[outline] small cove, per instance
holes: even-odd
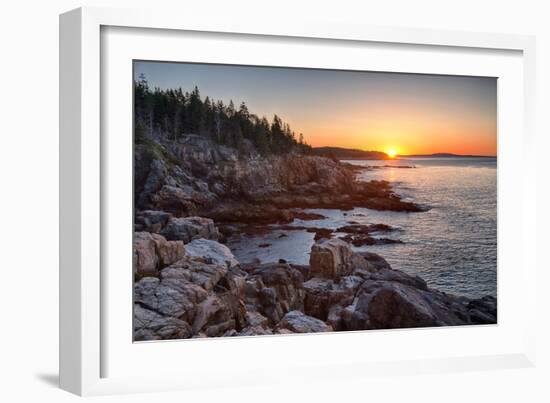
[[[328,209],[310,209],[305,211],[320,214],[326,218],[315,220],[294,220],[289,227],[310,227],[335,229],[351,222],[361,224],[386,224],[395,227],[395,231],[374,236],[402,240],[402,244],[375,245],[354,247],[355,250],[372,252],[382,255],[394,268],[422,277],[431,287],[450,293],[472,297],[479,297],[487,294],[496,296],[497,230],[496,203],[496,158],[412,158],[392,161],[373,161],[361,160],[345,161],[354,164],[381,167],[359,173],[358,180],[388,180],[403,199],[431,207],[427,212],[415,213],[377,211],[365,208],[357,208],[347,211]],[[302,229],[294,230],[271,227],[259,234],[239,234],[228,239],[228,245],[240,262],[249,262],[257,258],[263,262],[273,262],[282,259],[295,264],[307,264],[315,234]],[[344,235],[335,232],[334,236]],[[415,168],[398,168],[406,166]]]

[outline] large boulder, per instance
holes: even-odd
[[[187,280],[183,274],[171,272],[171,276],[162,278],[150,277],[146,277],[135,283],[134,288],[134,302],[145,308],[162,315],[180,319],[192,324],[196,314],[198,304],[203,301],[208,297],[208,292],[203,288]]]
[[[155,274],[159,265],[159,260],[156,252],[156,248],[155,244],[150,233],[142,232],[138,232],[134,234],[133,247],[133,263],[134,273],[141,274]]]
[[[168,241],[160,235],[156,234],[151,234],[151,235],[155,242],[157,256],[159,257],[160,267],[164,267],[176,262],[183,258],[185,254],[185,249],[182,241]]]
[[[467,304],[468,313],[469,313],[471,322],[475,324],[492,324],[497,323],[497,301],[495,297],[491,296],[484,296],[484,297],[472,300]]]
[[[165,277],[179,277],[183,276],[186,280],[198,285],[207,291],[211,297],[213,294],[216,298],[215,303],[210,303],[198,308],[203,312],[211,312],[215,307],[223,306],[223,310],[216,310],[216,320],[220,322],[222,317],[226,318],[225,323],[229,320],[233,320],[232,325],[240,328],[246,326],[246,311],[244,303],[245,293],[244,293],[246,273],[240,271],[237,266],[233,267],[229,267],[225,264],[218,264],[200,257],[188,256],[164,270],[161,275]],[[221,325],[217,330],[221,332],[225,328]],[[215,333],[213,328],[207,334]],[[197,325],[193,324],[194,330]]]
[[[192,333],[191,326],[186,322],[171,316],[165,316],[157,312],[145,308],[138,304],[134,304],[134,318],[133,322],[134,332],[134,341],[162,340],[169,339],[181,339],[190,337]]]
[[[156,275],[160,269],[173,263],[184,257],[185,253],[184,245],[182,241],[168,241],[162,236],[158,234],[153,234],[146,232],[134,232],[133,251],[134,273],[141,275]]]
[[[219,232],[212,219],[195,216],[190,217],[172,217],[161,232],[161,234],[170,240],[181,240],[185,243],[188,243],[195,239],[203,238],[206,239],[218,240],[220,236]]]
[[[369,265],[370,271],[376,271],[384,269],[393,269],[390,265],[384,258],[377,254],[370,252],[363,251],[358,254],[363,257],[367,261]]]
[[[295,310],[287,313],[279,323],[277,326],[278,329],[287,329],[295,333],[312,333],[333,331],[332,327],[319,319],[306,315],[302,311]]]
[[[209,262],[229,267],[236,267],[239,263],[228,247],[213,240],[201,238],[192,241],[186,245],[186,254],[193,257],[200,257]]]
[[[422,294],[412,288],[393,283],[387,283],[381,286],[373,285],[372,292],[370,287],[365,287],[365,291],[361,297],[369,300],[367,310],[371,326],[374,328],[393,328],[434,326],[438,324],[438,317]]]
[[[236,323],[231,310],[222,300],[215,295],[211,295],[197,306],[197,314],[193,323],[192,328],[194,335],[202,331],[207,337],[222,336],[227,331],[235,328]]]
[[[230,267],[227,273],[217,285],[215,291],[218,296],[231,310],[236,322],[236,326],[239,328],[245,327],[247,322],[246,315],[247,312],[245,302],[245,279],[246,273],[242,271],[237,267]]]
[[[375,272],[368,273],[367,278],[371,280],[385,281],[403,284],[421,290],[428,291],[428,287],[426,282],[421,278],[419,276],[407,274],[399,270],[389,268],[391,269],[381,269]],[[363,271],[357,271],[358,275],[359,274],[365,275]]]
[[[139,334],[142,339],[152,339],[161,334],[172,335],[178,331],[178,338],[201,335],[210,336],[221,336],[232,330],[240,330],[248,324],[244,304],[244,273],[235,268],[205,262],[204,259],[186,256],[174,264],[160,271],[159,277],[145,277],[134,284],[134,302],[142,309],[134,312],[135,320],[139,319],[136,315],[151,317],[156,320],[148,322],[144,320],[139,321]],[[168,331],[170,327],[179,326],[178,330]],[[161,332],[162,325],[168,328]],[[178,321],[184,321],[188,326],[184,325]]]
[[[429,289],[414,287],[414,281],[408,282],[365,280],[352,304],[341,311],[341,316],[347,330],[402,328],[461,325],[472,323],[464,302],[461,298]]]
[[[183,280],[188,281],[201,287],[207,291],[212,291],[218,283],[227,273],[227,266],[205,261],[202,259],[190,256],[186,256],[161,272],[161,278],[167,280],[165,279]]]
[[[281,263],[266,264],[259,265],[251,270],[246,280],[245,289],[245,303],[249,311],[256,311],[267,317],[272,325],[280,321],[285,314],[292,310],[303,310],[303,304],[305,293],[303,286],[303,277],[300,271],[287,264]]]
[[[355,330],[444,326],[484,323],[496,323],[496,299],[489,297],[473,300],[444,293],[429,288],[424,280],[419,277],[395,270],[380,256],[370,253],[357,254],[338,240],[320,241],[312,247],[310,273],[313,277],[302,285],[305,291],[304,312],[328,323],[335,330]]]
[[[320,278],[316,277],[312,278],[303,284],[304,289],[306,294],[304,302],[304,312],[308,315],[310,315],[325,321],[327,320],[331,308],[336,305],[341,305],[346,306],[352,303],[357,290],[361,285],[363,281],[360,277],[351,275],[341,278],[337,281],[330,279]]]
[[[310,257],[310,274],[312,277],[331,278],[333,279],[338,277],[350,275],[355,269],[368,268],[368,262],[359,255],[353,252],[347,243],[339,239],[320,240],[312,246]]]

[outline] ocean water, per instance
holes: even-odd
[[[386,180],[392,183],[396,192],[405,199],[429,207],[429,211],[418,213],[376,211],[364,208],[357,208],[350,211],[319,209],[305,210],[322,214],[326,219],[310,221],[295,220],[291,225],[296,226],[331,228],[335,229],[351,221],[363,224],[383,223],[397,228],[392,232],[378,236],[399,239],[405,243],[354,247],[355,250],[367,250],[381,255],[395,268],[422,277],[431,287],[450,293],[472,297],[479,297],[487,294],[497,296],[497,211],[497,189],[496,158],[412,158],[391,161],[377,161],[355,160],[346,162],[359,165],[380,166],[380,168],[363,172],[358,176],[360,180]],[[296,264],[307,264],[314,234],[301,230],[281,230],[275,229],[259,235],[246,235],[230,238],[228,244],[239,261],[244,262],[257,258],[264,262],[276,261],[281,258]],[[397,168],[404,165],[413,168]]]

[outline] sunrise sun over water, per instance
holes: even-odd
[[[296,133],[303,133],[305,141],[314,147],[329,146],[382,151],[391,156],[413,154],[447,153],[496,156],[496,78],[367,72],[244,66],[147,62],[135,62],[134,77],[144,74],[151,87],[188,89],[197,86],[203,94],[228,104],[231,99],[237,106],[243,101],[257,114],[272,119],[274,114],[281,116]]]
[[[135,61],[133,74],[134,204],[134,341],[216,337],[282,335],[286,334],[469,325],[497,324],[497,78],[291,68]]]

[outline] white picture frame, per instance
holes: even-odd
[[[264,23],[248,19],[182,19],[175,13],[146,10],[121,10],[83,7],[60,16],[60,383],[62,388],[80,395],[108,394],[278,382],[294,382],[299,379],[323,380],[328,375],[340,378],[387,374],[534,366],[534,318],[520,314],[534,311],[536,283],[535,242],[527,240],[526,234],[535,232],[534,195],[525,190],[534,187],[532,169],[528,163],[512,171],[513,159],[527,161],[534,148],[533,120],[535,79],[534,68],[534,38],[528,36],[398,28],[370,27],[320,21]],[[410,47],[414,52],[425,53],[423,62],[409,60],[398,71],[455,74],[471,69],[492,76],[496,57],[507,87],[499,112],[499,322],[497,326],[366,332],[297,336],[256,337],[233,340],[202,340],[133,344],[124,329],[114,330],[116,323],[128,324],[125,304],[117,305],[110,296],[116,284],[123,284],[124,279],[105,272],[111,258],[104,228],[115,227],[109,236],[121,234],[120,244],[128,246],[126,257],[118,256],[125,265],[130,261],[131,232],[108,211],[115,211],[114,200],[120,200],[110,182],[127,180],[130,187],[131,148],[126,141],[112,142],[113,136],[107,136],[119,123],[121,132],[127,132],[130,103],[118,111],[122,114],[113,121],[110,106],[118,96],[128,97],[124,87],[111,93],[128,67],[127,60],[143,58],[132,46],[125,46],[139,31],[142,35],[143,53],[157,42],[159,50],[144,57],[159,60],[180,60],[181,56],[171,53],[171,46],[189,32],[196,40],[215,33],[215,41],[240,40],[244,48],[267,41],[276,46],[290,49],[294,42],[303,50],[317,42],[336,51],[347,47],[361,53],[364,46],[394,46],[395,58]],[[259,50],[245,56],[235,43],[235,60],[228,55],[208,56],[197,51],[194,61],[272,65]],[[413,343],[419,347],[417,354],[405,356],[404,348],[395,348],[392,355],[380,356],[364,347],[370,356],[349,354],[366,340],[377,347]],[[145,363],[160,359],[165,370],[156,377],[139,367],[135,372],[134,353]],[[515,263],[521,289],[521,302],[512,308],[510,270]],[[318,359],[314,349],[334,350],[339,345],[347,359]],[[295,63],[302,67],[335,67],[334,61],[321,62],[312,50],[312,57]],[[507,247],[515,235],[500,228],[521,232],[520,242],[513,251]],[[110,159],[114,152],[122,156],[121,168],[116,175]],[[371,69],[391,70],[390,57],[379,65],[368,64]],[[464,345],[445,350],[444,344],[463,339]],[[277,359],[284,350],[292,352],[292,359]],[[270,358],[268,367],[256,358],[263,354]],[[447,58],[435,59],[431,51],[449,54]],[[168,360],[175,354],[185,355],[186,360]],[[468,61],[470,67],[458,67],[456,61]],[[425,62],[431,58],[433,67],[427,68]],[[232,363],[231,367],[220,364],[226,360]],[[480,61],[487,55],[486,66]],[[504,215],[501,202],[505,197]]]

